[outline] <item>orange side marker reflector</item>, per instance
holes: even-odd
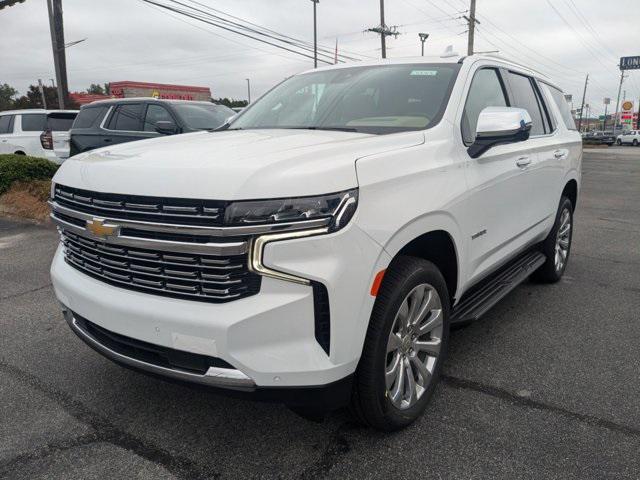
[[[370,292],[372,296],[376,297],[378,294],[379,289],[381,285],[386,269],[378,272],[375,277]]]

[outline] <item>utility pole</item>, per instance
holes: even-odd
[[[608,106],[610,102],[610,98],[606,97],[608,98],[604,98],[604,105],[605,107],[603,125],[602,130],[605,131],[606,129],[607,114],[608,110]]]
[[[384,9],[384,0],[380,0],[380,15],[381,29],[385,30]],[[381,34],[381,54],[383,59],[386,58],[386,41],[384,31]]]
[[[420,33],[418,34],[421,42],[421,55],[424,56],[424,46],[425,42],[429,36],[429,34],[427,33]]]
[[[248,102],[248,106],[251,102],[250,83],[250,79],[248,78],[246,78],[247,86]]]
[[[64,109],[66,102],[68,92],[66,66],[65,49],[63,22],[62,0],[46,0],[48,9],[55,71],[56,76],[58,95],[58,103],[60,109]]]
[[[480,23],[476,18],[476,0],[470,0],[470,5],[469,16],[463,16],[468,22],[468,46],[467,55],[473,55],[474,51],[474,45],[475,27],[476,23]]]
[[[317,5],[319,2],[319,0],[311,0],[313,3],[313,15],[314,43],[314,68],[317,68],[317,18],[316,11]]]
[[[619,113],[620,95],[624,78],[624,70],[621,70],[621,74],[617,98],[615,115],[614,128],[614,135],[616,134],[617,128],[619,121],[620,115]]]
[[[586,76],[583,94],[580,112],[580,114],[578,126],[578,131],[581,132],[582,122],[584,111],[587,87],[589,75],[588,73]]]
[[[43,83],[41,79],[38,79],[38,88],[40,93],[43,106],[44,109],[47,109],[47,107],[45,95],[44,90]]]
[[[384,16],[384,0],[380,0],[380,26],[367,29],[366,31],[372,32],[380,34],[381,42],[381,54],[383,59],[386,58],[386,37],[391,35],[395,37],[400,33],[397,30],[397,26],[387,27],[385,23]]]

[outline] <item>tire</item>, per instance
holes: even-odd
[[[532,275],[532,279],[541,283],[556,283],[561,279],[569,260],[573,230],[573,206],[570,200],[566,197],[562,195],[553,228],[545,240],[542,245],[542,253],[544,253],[547,259],[545,263]],[[567,224],[569,229],[565,232],[560,232],[561,228],[565,229]]]
[[[638,146],[638,140],[636,139],[634,139],[632,143],[633,146]]]
[[[439,378],[448,347],[449,333],[450,301],[445,281],[441,273],[433,263],[416,257],[400,256],[392,262],[386,273],[374,305],[360,361],[356,372],[350,410],[361,423],[382,431],[394,431],[406,427],[422,415],[432,395]],[[412,327],[407,327],[401,318],[401,312],[410,313],[415,300],[416,311],[426,309],[426,314]],[[410,390],[411,383],[408,371],[416,390]],[[387,378],[394,380],[388,387]],[[422,325],[423,335],[417,326]]]
[[[617,139],[616,143],[619,147],[620,146],[622,145],[622,141],[619,139]]]

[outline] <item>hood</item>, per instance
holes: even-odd
[[[54,182],[73,187],[100,192],[154,196],[230,200],[312,195],[346,190],[357,186],[355,161],[364,156],[418,144],[424,141],[423,131],[380,136],[350,132],[307,130],[248,130],[241,131],[199,132],[139,141],[100,149],[70,158],[60,168],[54,178]]]

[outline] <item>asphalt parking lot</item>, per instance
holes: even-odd
[[[572,256],[563,281],[555,285],[522,284],[478,323],[454,332],[444,378],[424,418],[406,430],[395,434],[376,433],[353,424],[346,413],[336,412],[320,424],[303,420],[282,406],[243,401],[160,381],[116,366],[88,348],[65,326],[47,274],[58,236],[53,229],[0,218],[0,478],[14,479],[57,478],[125,478],[148,479],[183,478],[477,478],[640,479],[640,148],[586,149],[583,167],[583,188],[576,215]]]

